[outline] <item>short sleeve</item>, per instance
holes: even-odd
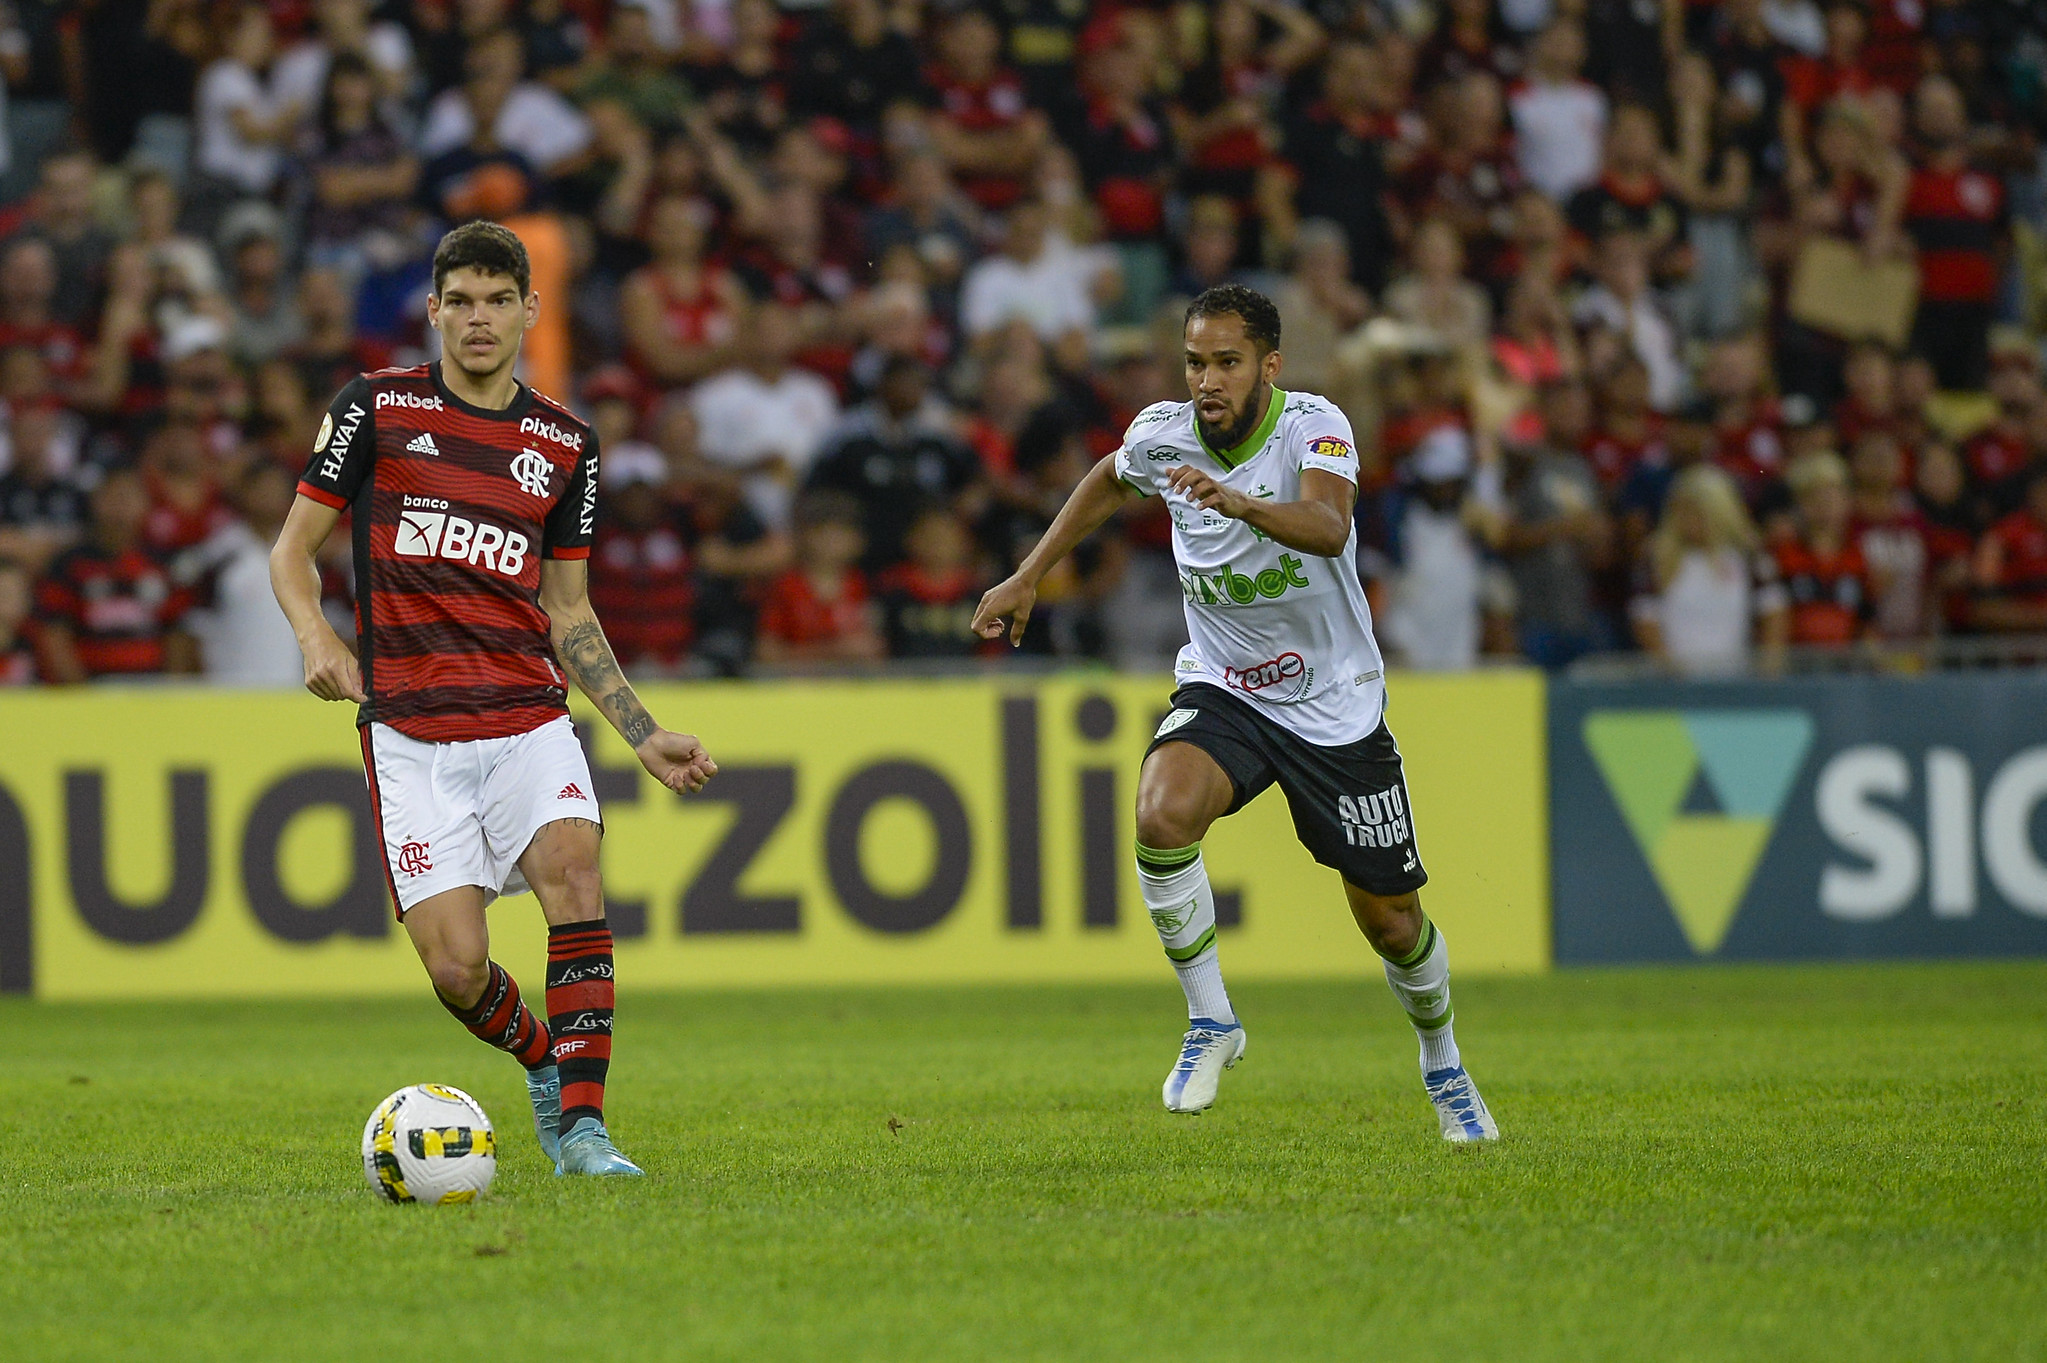
[[[374,458],[373,401],[369,380],[360,376],[343,388],[330,406],[320,426],[308,466],[297,487],[300,494],[336,510],[346,509],[354,500],[367,477]]]
[[[582,449],[563,495],[549,514],[543,528],[542,557],[571,560],[589,558],[594,537],[598,481],[599,452],[596,431],[586,429]]]
[[[1156,488],[1146,461],[1134,452],[1126,441],[1114,453],[1114,471],[1117,478],[1141,497],[1148,497],[1155,494]]]
[[[1352,431],[1347,418],[1331,404],[1318,402],[1301,416],[1296,432],[1300,450],[1299,469],[1304,472],[1312,469],[1331,473],[1355,485],[1359,480],[1359,469]]]

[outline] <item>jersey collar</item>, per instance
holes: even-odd
[[[1210,447],[1202,435],[1198,419],[1193,423],[1196,437],[1202,449],[1226,468],[1233,470],[1249,460],[1264,446],[1274,430],[1288,396],[1284,391],[1272,387],[1266,412],[1256,428],[1244,441],[1232,448],[1219,451]]]
[[[443,401],[456,410],[470,415],[492,420],[516,420],[523,417],[532,404],[532,389],[522,382],[515,380],[515,394],[511,403],[504,409],[489,409],[475,406],[461,399],[450,390],[443,378],[441,361],[437,360],[428,364],[429,374],[436,391]]]

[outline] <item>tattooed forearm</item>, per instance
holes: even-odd
[[[596,701],[625,740],[636,749],[658,727],[623,675],[602,630],[594,620],[584,620],[568,626],[555,646],[563,667],[585,693]]]
[[[657,728],[652,717],[629,686],[623,686],[603,698],[600,703],[611,716],[615,726],[630,746],[637,748]]]

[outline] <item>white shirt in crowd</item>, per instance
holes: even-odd
[[[318,40],[309,40],[290,47],[274,64],[271,85],[275,96],[285,102],[298,104],[309,120],[316,119],[333,54],[331,49]],[[387,80],[405,75],[413,67],[414,51],[411,39],[402,25],[387,21],[372,24],[367,31],[363,55],[371,67]]]
[[[1573,309],[1573,320],[1580,326],[1597,325],[1626,336],[1648,372],[1650,405],[1660,412],[1674,411],[1686,398],[1689,379],[1679,352],[1679,336],[1673,321],[1649,291],[1640,292],[1630,304],[1603,285],[1596,285],[1584,292]]]
[[[260,120],[270,120],[284,105],[271,84],[245,64],[224,58],[208,65],[200,79],[194,100],[197,129],[196,163],[203,172],[252,194],[266,194],[277,180],[283,165],[283,152],[277,145],[246,141],[236,129],[233,114],[241,110]]]
[[[543,172],[582,153],[590,144],[592,133],[587,120],[572,103],[548,87],[530,81],[519,84],[506,99],[495,122],[494,137],[500,145],[522,156],[536,169]],[[419,138],[421,153],[430,159],[469,143],[475,132],[474,116],[460,88],[447,90],[430,104]]]
[[[1756,619],[1783,604],[1781,588],[1771,585],[1759,587],[1750,557],[1736,548],[1687,550],[1674,577],[1660,593],[1640,598],[1633,609],[1659,626],[1666,655],[1677,672],[1685,677],[1718,677],[1744,674],[1749,667]]]
[[[247,526],[238,522],[219,530],[200,551],[213,566],[214,589],[210,605],[189,615],[186,624],[200,644],[205,675],[214,682],[247,687],[291,687],[303,683],[302,657],[292,628],[277,603],[269,579],[269,545]]]
[[[1417,499],[1408,503],[1400,527],[1402,566],[1395,577],[1383,627],[1387,639],[1407,667],[1434,671],[1467,670],[1477,665],[1481,636],[1482,558],[1459,509],[1439,512]]]
[[[787,528],[794,492],[839,418],[838,402],[831,384],[811,371],[791,366],[772,383],[750,368],[730,368],[700,383],[689,397],[699,428],[699,447],[706,460],[729,467],[744,467],[777,455],[790,466],[786,476],[760,472],[746,479],[748,505],[770,528]]]
[[[1515,132],[1520,171],[1529,182],[1560,204],[1578,190],[1595,182],[1599,176],[1608,114],[1607,97],[1598,87],[1582,79],[1555,85],[1531,79],[1516,87],[1509,100]]]
[[[970,267],[963,281],[960,319],[968,336],[978,337],[1019,319],[1027,322],[1042,340],[1052,341],[1072,331],[1092,328],[1095,314],[1090,285],[1101,265],[1093,256],[1050,234],[1036,259],[1023,263],[1004,253],[992,254]]]

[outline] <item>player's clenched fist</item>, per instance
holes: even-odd
[[[1206,472],[1188,465],[1183,465],[1172,470],[1165,480],[1168,488],[1181,494],[1195,505],[1233,519],[1239,519],[1252,500],[1244,494],[1218,482]]]
[[[658,730],[634,749],[647,771],[676,793],[700,791],[719,770],[695,735]]]
[[[986,592],[980,603],[971,624],[972,631],[981,638],[998,639],[1004,631],[1004,618],[1010,622],[1007,627],[1013,647],[1021,644],[1026,624],[1034,606],[1036,594],[1035,587],[1019,576],[1013,576]]]
[[[368,700],[362,686],[360,670],[356,657],[330,628],[300,640],[304,663],[306,688],[317,697],[326,701],[350,700],[363,704]]]

